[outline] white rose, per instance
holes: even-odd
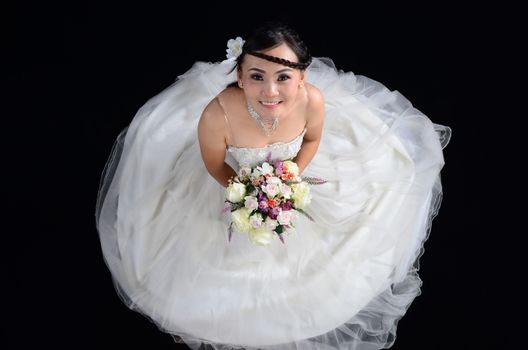
[[[238,175],[243,178],[244,178],[248,177],[251,173],[251,168],[247,167],[241,167],[239,170]]]
[[[255,196],[246,196],[244,206],[251,211],[252,211],[258,207],[258,202]]]
[[[268,216],[265,221],[265,225],[268,230],[273,231],[278,226],[278,222],[276,220],[272,219]]]
[[[273,175],[274,171],[274,168],[269,163],[265,162],[262,165],[257,167],[257,169],[261,171],[262,175]]]
[[[267,184],[274,184],[278,185],[282,183],[281,179],[275,176],[271,176],[266,179]]]
[[[249,221],[251,225],[253,228],[257,228],[261,227],[263,223],[263,219],[262,214],[258,213],[255,213],[249,217]]]
[[[232,182],[226,189],[226,199],[231,202],[233,203],[237,203],[241,201],[245,198],[246,192],[246,188],[244,184],[236,182]]]
[[[278,186],[275,184],[266,184],[266,185],[262,187],[263,192],[269,195],[267,196],[271,198],[272,198],[276,196],[279,192],[280,191],[279,186]]]
[[[242,52],[242,48],[245,41],[240,37],[236,37],[236,39],[229,39],[227,44],[227,48],[228,47],[226,51],[227,53],[226,57],[229,59],[233,58],[237,58]]]
[[[277,221],[282,225],[286,225],[290,224],[292,218],[291,211],[292,210],[282,210],[277,217]]]
[[[296,208],[300,209],[304,209],[310,204],[311,200],[310,189],[307,183],[306,182],[302,182],[298,184],[292,184],[291,186],[293,191],[292,198],[294,202],[293,205]]]
[[[291,187],[288,185],[283,183],[282,185],[281,183],[279,187],[280,191],[280,192],[284,198],[289,199],[291,198],[292,192]]]
[[[239,232],[249,232],[252,228],[251,223],[250,225],[249,218],[250,212],[247,208],[243,207],[231,212],[231,219],[234,226]]]
[[[254,228],[249,231],[249,238],[252,243],[256,245],[263,246],[268,245],[275,234],[271,231],[266,229],[264,225],[257,229]]]

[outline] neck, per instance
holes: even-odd
[[[247,105],[248,111],[250,115],[256,122],[264,132],[267,136],[271,136],[276,130],[277,129],[279,120],[278,117],[273,117],[269,119],[265,119],[260,116],[252,107],[248,101]]]
[[[248,101],[247,105],[248,111],[251,116],[255,119],[268,121],[272,121],[279,118],[277,117],[279,116],[267,117],[263,117],[254,110],[252,106],[251,106]]]

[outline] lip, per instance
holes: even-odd
[[[259,100],[259,104],[263,107],[269,109],[274,109],[278,107],[279,107],[282,102],[283,101],[278,101],[278,103],[273,105],[267,105],[262,103],[264,102],[260,101]]]

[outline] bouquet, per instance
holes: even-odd
[[[304,214],[310,221],[315,221],[305,210],[310,203],[312,198],[310,192],[309,184],[321,184],[327,181],[310,177],[299,177],[297,164],[291,160],[281,160],[271,161],[271,151],[264,162],[252,168],[243,166],[234,177],[229,180],[229,184],[226,190],[226,206],[222,212],[231,211],[231,222],[228,229],[228,240],[231,241],[233,226],[239,231],[248,234],[251,242],[256,245],[268,245],[276,234],[283,244],[284,242],[283,233],[288,232],[295,227],[295,222],[299,214]]]

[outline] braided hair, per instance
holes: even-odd
[[[248,54],[265,59],[269,61],[281,64],[295,69],[304,70],[308,67],[311,62],[311,57],[308,62],[298,63],[294,62],[281,58],[264,54],[259,52],[247,52],[247,54]]]
[[[275,22],[267,22],[255,30],[251,36],[245,42],[242,48],[242,53],[237,57],[235,66],[227,73],[229,74],[236,68],[240,70],[246,53],[266,60],[284,65],[294,69],[304,70],[310,65],[312,58],[305,43],[300,38],[297,32],[290,27],[284,24]],[[292,62],[288,60],[258,52],[284,43],[289,46],[298,58],[298,62]],[[233,82],[227,87],[238,86],[237,82]]]

